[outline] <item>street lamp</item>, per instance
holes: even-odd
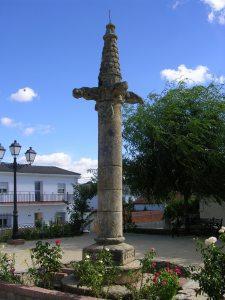
[[[12,155],[14,159],[12,164],[7,164],[7,167],[13,169],[14,177],[14,199],[13,220],[13,225],[12,240],[16,240],[19,238],[18,227],[18,220],[17,199],[17,170],[25,166],[23,165],[19,165],[17,162],[17,157],[19,156],[21,148],[21,145],[15,140],[9,147],[11,154]],[[25,156],[27,161],[30,166],[34,161],[36,156],[36,153],[31,147],[26,151]],[[6,151],[4,147],[0,145],[0,163],[3,158]]]

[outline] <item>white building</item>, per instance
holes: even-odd
[[[225,225],[225,202],[222,202],[221,204],[211,201],[206,201],[208,202],[202,201],[200,201],[200,205],[199,209],[200,213],[200,218],[205,219],[211,219],[213,218],[222,220],[222,224]]]
[[[30,226],[34,226],[36,221],[41,220],[46,223],[59,219],[62,221],[68,221],[69,215],[68,217],[67,209],[68,201],[72,201],[73,188],[73,184],[77,184],[81,174],[55,167],[49,166],[37,166],[25,165],[17,171],[17,192],[18,214],[18,219],[19,227]],[[0,227],[12,227],[13,202],[13,171],[9,168],[7,164],[0,164]]]

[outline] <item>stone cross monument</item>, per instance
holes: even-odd
[[[87,100],[96,100],[96,110],[98,113],[98,213],[97,211],[98,219],[99,234],[96,239],[96,243],[84,249],[82,253],[88,253],[94,256],[96,252],[100,251],[103,247],[107,247],[113,255],[114,261],[119,265],[125,265],[133,261],[135,256],[135,252],[133,246],[124,243],[122,217],[122,123],[121,108],[124,103],[141,103],[144,101],[133,92],[128,91],[128,86],[126,82],[122,82],[122,78],[120,70],[119,57],[117,45],[117,36],[115,33],[115,26],[110,22],[106,27],[106,32],[103,38],[104,42],[101,65],[98,80],[98,87],[89,88],[85,87],[73,90],[73,96],[76,98],[83,98]]]

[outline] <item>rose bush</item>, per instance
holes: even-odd
[[[74,274],[79,283],[80,286],[86,286],[90,288],[94,296],[99,297],[102,293],[104,285],[105,286],[109,287],[115,279],[118,272],[118,268],[113,264],[112,254],[110,253],[108,248],[104,248],[101,252],[98,253],[95,259],[91,259],[90,255],[86,255],[82,261],[76,262],[73,265],[74,270]],[[106,293],[108,293],[108,288]]]
[[[37,241],[35,248],[31,249],[31,254],[32,266],[28,270],[28,274],[30,278],[34,283],[37,286],[52,289],[54,280],[55,274],[60,271],[61,267],[62,252],[61,245],[61,240],[56,240],[54,245],[52,245],[47,242]]]
[[[3,253],[4,246],[2,246],[0,250],[0,280],[5,281],[11,283],[20,283],[21,281],[20,277],[19,276],[15,274],[15,255],[11,255],[6,253]]]
[[[219,231],[220,235],[218,241],[216,237],[211,237],[205,240],[205,242],[198,241],[197,248],[201,253],[202,258],[204,265],[203,267],[190,267],[191,273],[191,278],[199,282],[199,287],[198,294],[204,293],[208,295],[209,299],[218,300],[223,299],[225,292],[225,227],[221,227]]]
[[[141,278],[140,282],[134,285],[129,284],[128,288],[132,291],[133,299],[145,299],[154,300],[159,299],[164,300],[168,300],[172,299],[174,295],[176,295],[180,287],[179,284],[179,277],[184,275],[181,268],[177,266],[171,266],[169,262],[167,263],[166,267],[161,267],[157,266],[157,263],[153,260],[156,256],[156,252],[154,248],[151,248],[145,255],[143,259],[140,260],[141,264]]]

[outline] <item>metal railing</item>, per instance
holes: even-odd
[[[61,194],[57,194],[53,193],[49,194],[36,192],[27,192],[23,193],[17,193],[17,202],[20,203],[31,203],[56,202],[71,202],[73,199],[73,194],[67,194],[69,193]],[[0,205],[3,204],[12,203],[14,200],[14,194],[12,193],[4,193],[0,194]]]

